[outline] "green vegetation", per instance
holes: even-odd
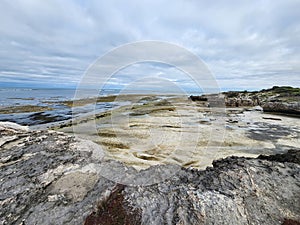
[[[97,141],[95,142],[106,147],[110,149],[116,149],[114,148],[123,149],[129,149],[129,146],[125,144],[120,142],[106,141]]]
[[[13,98],[9,98],[7,99],[18,100],[33,100],[35,99],[31,97],[29,98],[21,98],[15,97]]]
[[[84,99],[72,100],[64,101],[60,102],[60,103],[69,107],[74,107],[83,106],[89,104],[91,104],[99,102],[113,102],[116,98],[118,96],[103,96],[105,97],[90,98]]]
[[[169,111],[173,111],[175,110],[175,106],[174,106],[168,101],[164,99],[163,100],[150,102],[142,104],[143,105],[134,105],[132,108],[132,113],[130,113],[130,116],[139,116],[143,115],[157,112],[162,111],[168,110]]]
[[[262,96],[266,97],[270,97],[275,96],[276,100],[279,101],[291,102],[296,101],[300,101],[300,88],[296,88],[288,86],[274,86],[270,89],[264,89],[260,91],[261,95]]]
[[[246,91],[235,91],[223,92],[228,98],[232,98],[247,97],[247,96],[252,97],[256,96],[260,98],[262,100],[266,100],[270,98],[272,98],[278,100],[290,102],[291,101],[299,101],[300,99],[300,88],[296,88],[288,86],[273,86],[272,88],[268,89],[263,89],[260,91],[254,91],[250,92],[245,90]]]
[[[40,106],[28,105],[25,105],[21,106],[12,106],[1,108],[0,109],[0,114],[4,114],[21,113],[38,112],[48,111],[53,110],[52,108],[45,106]]]
[[[271,89],[270,90],[276,93],[278,93],[282,95],[291,96],[300,96],[300,88],[295,88],[288,86],[283,86],[281,87],[275,86]]]
[[[239,96],[239,92],[237,91],[228,91],[230,92],[226,92],[227,97],[230,98],[238,97]]]
[[[98,136],[102,137],[106,137],[111,138],[117,137],[117,136],[113,131],[107,130],[100,130],[102,131],[98,131]]]

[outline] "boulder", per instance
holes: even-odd
[[[190,98],[192,101],[206,101],[209,99],[207,97],[199,96],[195,96],[191,95]]]
[[[262,107],[264,112],[272,112],[281,113],[299,115],[300,117],[300,102],[290,102],[292,103],[284,102],[266,102]]]

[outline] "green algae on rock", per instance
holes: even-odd
[[[54,110],[50,107],[46,106],[26,105],[23,105],[19,106],[11,106],[0,108],[0,114],[4,114],[21,113],[36,112],[40,112]]]

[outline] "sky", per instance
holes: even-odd
[[[111,1],[95,0],[13,0],[0,0],[0,87],[29,87],[72,88],[77,87],[85,72],[97,59],[118,46],[138,41],[153,40],[168,42],[182,47],[196,55],[205,63],[214,76],[221,90],[256,90],[279,85],[300,86],[300,0],[281,0],[243,1],[227,0],[222,1],[176,0]],[[118,88],[123,88],[137,83],[146,84],[154,80],[153,85],[162,86],[169,82],[187,88],[196,88],[193,79],[175,67],[161,63],[152,63],[146,62],[133,64],[111,75],[111,79],[106,83],[107,87]]]

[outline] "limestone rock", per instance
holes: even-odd
[[[238,157],[231,157],[214,161],[213,166],[204,170],[177,168],[173,176],[167,177],[161,182],[146,186],[139,185],[135,186],[117,184],[110,180],[110,176],[105,178],[101,174],[101,168],[111,172],[118,167],[126,171],[135,170],[116,161],[104,161],[96,156],[94,147],[79,149],[81,140],[53,131],[29,131],[1,126],[1,138],[7,138],[13,133],[16,137],[8,143],[4,143],[0,148],[0,224],[119,224],[267,224],[281,224],[285,221],[300,221],[300,180],[299,149],[278,156],[263,156],[258,159]],[[162,171],[171,173],[176,168],[172,165],[167,165],[163,167],[157,166],[150,167],[140,178],[146,180],[153,174]]]
[[[300,115],[300,102],[290,102],[292,103],[284,102],[268,102],[262,106],[264,112],[273,112],[289,114],[295,114]]]

